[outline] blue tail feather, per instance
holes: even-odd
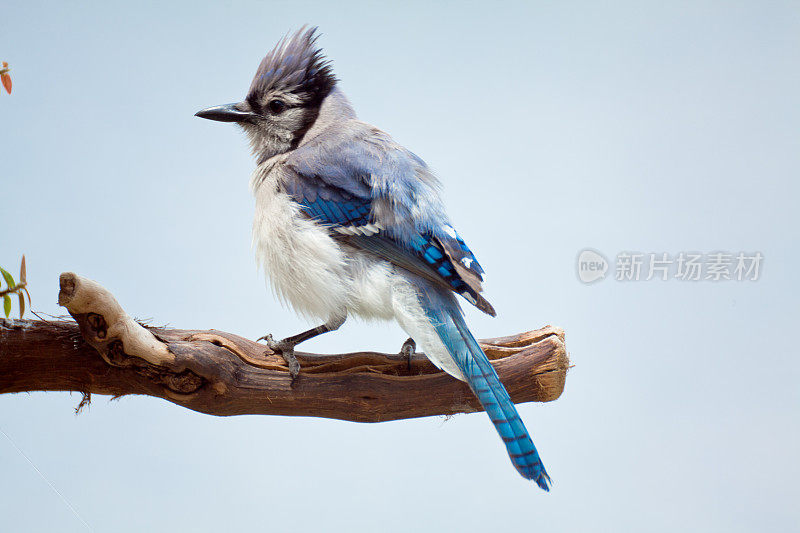
[[[423,293],[421,303],[441,339],[492,421],[506,446],[510,459],[523,478],[534,480],[543,490],[549,490],[550,479],[543,465],[536,449],[515,407],[492,365],[467,327],[460,309],[452,294],[446,294],[436,290]]]

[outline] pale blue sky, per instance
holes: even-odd
[[[253,204],[247,184],[253,166],[243,134],[233,126],[193,118],[199,108],[242,99],[260,59],[285,32],[306,23],[320,25],[323,45],[358,112],[428,161],[442,179],[451,216],[487,271],[487,295],[499,312],[498,319],[467,313],[476,336],[499,336],[554,323],[565,328],[574,365],[561,400],[519,407],[555,483],[549,495],[517,476],[485,414],[363,425],[328,420],[275,417],[210,418],[153,398],[127,397],[113,403],[99,395],[81,416],[72,415],[80,395],[41,393],[0,397],[0,425],[95,530],[434,531],[787,531],[798,528],[800,365],[794,338],[798,314],[797,181],[800,168],[800,3],[723,2],[537,3],[524,4],[287,2],[255,3],[41,3],[26,1],[3,6],[0,57],[13,68],[14,94],[0,96],[0,191],[0,264],[14,267],[25,252],[35,310],[56,315],[57,274],[68,269],[97,280],[112,290],[131,315],[181,327],[223,329],[254,338],[270,331],[281,337],[307,326],[272,297],[256,269],[249,243]],[[585,246],[605,252],[761,251],[766,259],[758,282],[601,282],[587,287],[576,279],[574,260]],[[7,440],[0,434],[0,531],[86,531],[85,527]],[[405,337],[397,326],[354,323],[303,347],[310,351],[397,350]]]

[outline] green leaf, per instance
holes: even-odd
[[[20,315],[20,319],[22,319],[25,311],[25,296],[24,294],[21,290],[18,294],[19,300]]]
[[[0,266],[0,272],[5,280],[7,285],[9,289],[13,288],[16,285],[14,280],[10,273],[9,273],[4,269]]]
[[[6,318],[8,318],[10,314],[11,310],[11,299],[9,295],[5,295],[4,298],[4,310]]]

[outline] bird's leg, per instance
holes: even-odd
[[[407,366],[409,371],[411,370],[411,362],[412,358],[416,351],[416,343],[412,338],[408,338],[403,344],[400,351],[400,355],[405,358],[407,362]]]
[[[301,343],[324,333],[337,330],[346,321],[346,314],[334,317],[324,324],[276,342],[271,334],[260,337],[257,341],[265,340],[268,347],[275,353],[280,353],[288,365],[290,374],[293,381],[298,376],[300,369],[300,365],[294,353],[295,346]]]

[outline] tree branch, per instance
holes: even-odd
[[[323,417],[363,422],[371,422],[478,411],[480,406],[466,385],[438,370],[421,353],[414,356],[410,366],[400,356],[366,352],[336,355],[297,354],[303,369],[293,385],[283,358],[264,346],[233,334],[213,330],[203,331],[146,327],[125,314],[111,293],[95,282],[71,273],[61,274],[59,304],[65,306],[76,321],[0,320],[0,393],[56,390],[113,395],[142,394],[159,397],[193,410],[214,415],[267,414]],[[552,401],[563,392],[568,363],[563,330],[551,326],[509,337],[483,340],[482,345],[515,402]]]

